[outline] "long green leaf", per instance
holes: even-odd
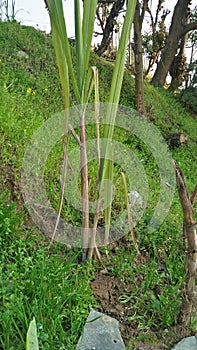
[[[118,105],[120,97],[120,95],[124,73],[125,61],[126,52],[128,44],[129,37],[134,16],[136,4],[136,0],[128,0],[127,8],[123,26],[120,40],[114,69],[112,79],[112,81],[108,103]],[[109,105],[107,116],[110,126],[107,133],[106,137],[112,138],[113,132],[113,127],[116,115],[116,106],[113,107]]]
[[[84,63],[84,67],[85,71],[87,71],[89,63],[89,59],[90,55],[91,47],[92,36],[93,32],[95,17],[96,12],[97,0],[84,0],[84,6],[83,21],[82,25],[83,37],[83,43]]]
[[[65,85],[68,84],[67,78],[66,76],[66,80],[63,72],[62,71],[62,67],[65,63],[67,65],[69,74],[71,79],[76,100],[77,104],[81,102],[78,86],[74,69],[72,61],[71,51],[66,28],[63,9],[62,0],[45,0],[48,8],[51,22],[52,34],[57,60],[63,91],[65,94]]]
[[[75,0],[74,2],[75,6],[75,31],[76,49],[77,69],[77,75],[78,87],[82,101],[81,99],[81,103],[85,102],[84,100],[83,102],[82,94],[83,84],[85,75],[84,66],[84,62],[83,43],[82,26],[81,21],[80,6],[80,2],[79,0]]]
[[[87,96],[90,97],[86,89],[88,85],[85,79],[89,79],[88,73],[89,65],[89,59],[91,48],[91,43],[93,31],[95,16],[96,10],[97,0],[90,0],[92,1],[86,0],[84,1],[83,14],[83,19],[81,24],[80,0],[75,0],[75,28],[76,48],[77,70],[77,77],[79,92],[80,90],[81,103],[88,103]]]
[[[62,84],[62,88],[64,101],[64,105],[65,109],[68,109],[70,105],[70,95],[69,80],[68,67],[61,43],[61,42],[58,35],[54,34],[53,38],[54,46],[56,49],[56,57],[59,70],[60,77]]]
[[[39,350],[38,342],[37,331],[35,318],[33,318],[33,319],[30,323],[26,338],[26,350]]]
[[[93,72],[92,67],[90,67],[87,72],[85,82],[83,95],[84,101],[89,101],[89,99],[91,95],[93,88],[95,84],[94,83],[94,76]]]
[[[112,78],[112,82],[110,90],[106,115],[106,123],[104,131],[104,138],[108,140],[105,150],[105,155],[101,161],[100,181],[102,185],[103,180],[107,179],[111,182],[113,178],[113,174],[112,169],[113,165],[110,160],[110,156],[111,148],[110,143],[113,136],[114,126],[120,95],[122,84],[124,72],[125,60],[126,51],[130,33],[135,11],[136,4],[136,0],[128,0],[127,8],[122,30],[121,37],[117,54],[116,59],[115,65]],[[105,210],[105,222],[109,223],[111,219],[111,209],[112,203]],[[112,193],[106,193],[106,196],[109,196],[111,198],[104,198],[104,204],[109,203],[109,199],[112,198]],[[109,233],[109,226],[110,225],[106,224],[105,236],[108,237]]]

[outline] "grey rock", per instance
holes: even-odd
[[[20,50],[20,51],[17,52],[17,57],[19,58],[23,58],[28,59],[29,57],[27,53],[26,55],[26,52]]]
[[[82,336],[81,336],[77,345],[76,350],[125,350],[125,346],[122,339],[120,334],[118,321],[115,319],[99,312],[92,310],[89,315],[86,322]]]
[[[135,225],[136,223],[142,215],[143,213],[144,208],[143,197],[136,191],[134,190],[128,193],[129,201],[130,211],[133,224]]]
[[[129,203],[131,207],[142,207],[143,205],[143,200],[142,196],[136,191],[134,190],[128,193],[129,200]]]
[[[190,336],[192,337],[188,337],[181,340],[172,350],[197,350],[197,338],[194,336]]]

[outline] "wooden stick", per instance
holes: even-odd
[[[184,177],[183,173],[175,161],[174,166],[175,170],[179,196],[182,208],[183,214],[183,226],[185,230],[186,237],[187,243],[187,253],[185,267],[185,272],[186,276],[185,287],[183,292],[182,303],[180,313],[178,319],[178,323],[185,325],[189,325],[190,321],[190,317],[192,309],[195,299],[195,281],[197,274],[197,238],[194,219],[194,216],[192,208],[192,202],[189,196]]]
[[[197,195],[197,184],[190,198],[191,204],[193,204],[195,199]]]

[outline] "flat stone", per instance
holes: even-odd
[[[17,52],[17,57],[22,58],[28,59],[29,58],[28,54],[25,54],[27,53],[21,50]]]
[[[89,315],[86,322],[82,336],[81,336],[77,345],[76,350],[125,350],[125,346],[120,333],[119,328],[119,324],[117,320],[113,318],[99,312],[92,310]]]
[[[197,338],[194,336],[190,336],[192,337],[188,337],[181,340],[172,350],[197,350]]]

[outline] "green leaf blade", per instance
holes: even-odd
[[[93,35],[95,16],[96,12],[97,0],[84,0],[84,9],[82,26],[83,38],[83,44],[84,64],[84,68],[86,72],[88,68],[90,53],[91,49],[92,33]]]
[[[81,22],[80,3],[80,1],[79,0],[75,0],[74,5],[75,3],[75,31],[76,49],[77,69],[77,74],[78,88],[80,92],[81,98],[82,96],[82,91],[85,73],[84,68],[84,62],[83,43],[83,39]],[[83,101],[80,102],[83,103]]]
[[[132,24],[133,22],[136,4],[136,0],[128,0],[127,8],[120,40],[114,69],[112,79],[106,114],[106,122],[104,130],[104,137],[107,141],[106,147],[104,151],[104,156],[101,161],[100,176],[100,181],[101,183],[106,179],[112,180],[113,176],[113,163],[109,159],[110,154],[111,150],[111,141],[113,137],[114,127],[118,106],[124,73],[126,51]],[[106,239],[109,234],[109,225],[111,218],[111,205],[105,209],[105,220],[106,224],[105,237]],[[112,198],[112,193],[108,193],[108,197]]]
[[[26,350],[39,350],[38,342],[37,331],[35,318],[33,318],[33,319],[30,323],[26,338]]]
[[[52,37],[56,54],[57,62],[60,75],[63,93],[68,93],[69,89],[69,75],[72,83],[77,104],[81,101],[76,78],[72,61],[71,51],[66,28],[63,9],[62,0],[46,0],[46,2],[49,12],[52,31]],[[69,107],[70,96],[64,96],[65,104],[65,108]],[[62,67],[67,64],[67,68]]]

